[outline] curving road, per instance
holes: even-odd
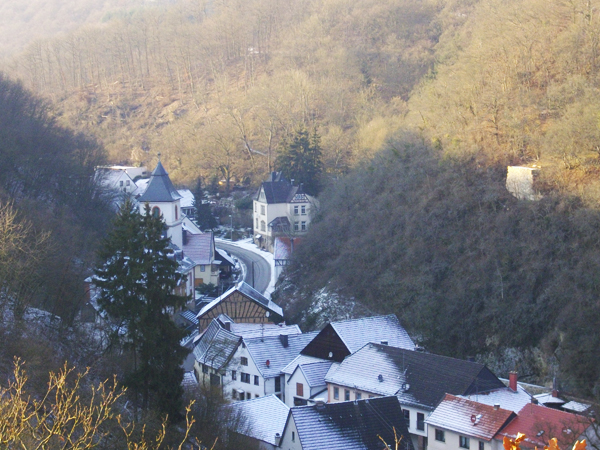
[[[244,281],[263,294],[270,284],[271,276],[271,268],[269,263],[262,257],[258,254],[249,250],[219,240],[216,243],[216,247],[224,250],[238,258],[245,267],[245,274]],[[254,275],[252,272],[254,268]]]

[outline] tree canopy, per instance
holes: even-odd
[[[142,407],[154,406],[174,419],[178,418],[181,411],[183,369],[180,367],[188,351],[178,344],[184,335],[169,316],[183,306],[188,298],[176,294],[175,290],[185,277],[177,271],[178,266],[169,247],[170,240],[164,236],[162,218],[152,216],[147,205],[145,214],[141,214],[130,201],[126,201],[121,208],[99,254],[101,263],[95,271],[95,283],[99,290],[98,305],[114,320],[116,327],[113,333],[113,342],[120,344],[122,349],[128,352],[133,359],[133,369],[125,375],[124,384],[141,397]]]

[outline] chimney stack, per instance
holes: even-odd
[[[517,392],[517,388],[518,374],[516,371],[511,371],[509,374],[509,387],[512,391]]]
[[[494,404],[493,406],[494,410],[499,410],[500,406],[500,404]]]
[[[278,447],[279,447],[280,443],[281,437],[280,433],[276,433],[275,436],[275,446]]]
[[[223,324],[223,328],[228,331],[231,331],[231,322],[227,321],[224,321]]]

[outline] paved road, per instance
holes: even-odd
[[[222,249],[235,256],[245,265],[245,282],[252,286],[253,278],[252,269],[254,269],[254,288],[263,294],[268,287],[271,279],[271,268],[269,263],[257,253],[251,251],[222,241],[218,241],[215,247]]]

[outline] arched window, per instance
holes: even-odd
[[[175,220],[178,220],[178,208],[175,204]]]
[[[159,218],[161,214],[160,208],[156,206],[152,208],[152,216],[156,218]]]

